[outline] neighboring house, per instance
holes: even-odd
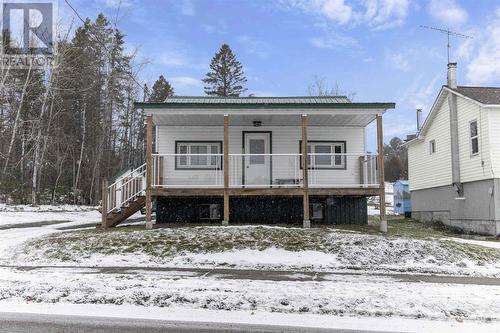
[[[400,215],[404,215],[407,217],[411,217],[411,197],[409,189],[409,182],[406,180],[397,180],[393,185],[394,197],[393,201],[394,213]]]
[[[448,84],[442,87],[436,100],[425,122],[415,138],[407,143],[408,151],[409,176],[412,206],[412,216],[423,221],[438,221],[468,231],[485,234],[499,235],[500,229],[500,87],[477,87],[457,86],[456,77],[456,63],[449,63],[448,68]]]
[[[377,122],[379,151],[382,146],[382,116],[387,110],[395,107],[395,103],[354,103],[345,97],[247,97],[237,98],[199,97],[170,97],[163,103],[136,103],[136,107],[144,110],[147,116],[147,163],[139,168],[141,176],[130,176],[124,186],[103,184],[104,227],[116,225],[151,200],[156,200],[156,223],[190,222],[255,223],[302,223],[307,228],[311,221],[321,223],[367,223],[366,197],[383,195],[384,183],[379,181],[383,168],[383,159],[376,155],[367,153],[366,127],[373,121]],[[119,201],[117,193],[127,188],[127,196],[121,195]],[[150,212],[147,212],[148,227],[151,227]],[[155,135],[154,153],[152,145],[153,131]],[[136,180],[145,177],[146,182]]]

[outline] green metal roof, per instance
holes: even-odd
[[[350,103],[351,101],[345,96],[307,96],[303,97],[299,96],[289,97],[216,97],[194,96],[174,96],[166,99],[164,103],[187,103],[220,104],[289,104],[293,103],[306,104],[329,103]]]
[[[395,103],[353,103],[345,96],[307,96],[285,97],[216,97],[194,96],[177,96],[168,98],[162,103],[135,103],[136,108],[150,109],[173,108],[248,108],[345,108],[377,108],[390,109],[395,108]]]

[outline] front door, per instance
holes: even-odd
[[[244,185],[263,185],[261,186],[269,185],[271,181],[271,156],[263,154],[271,154],[271,132],[244,132],[244,139],[243,141],[245,154],[257,154],[255,155],[245,155],[244,159],[243,170],[244,179],[243,180]]]

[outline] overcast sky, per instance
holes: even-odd
[[[249,92],[259,96],[287,96],[308,94],[308,86],[316,76],[324,78],[333,86],[336,82],[346,91],[356,93],[355,102],[397,102],[397,109],[387,112],[384,122],[386,141],[394,136],[403,136],[415,130],[415,108],[423,108],[426,115],[446,77],[446,35],[418,27],[424,25],[448,28],[475,37],[469,40],[452,38],[451,60],[458,62],[458,85],[500,85],[500,2],[493,0],[424,0],[420,1],[400,0],[202,0],[69,0],[82,15],[94,18],[101,11],[111,18],[126,35],[128,50],[139,49],[139,60],[149,62],[141,74],[141,80],[152,83],[161,73],[172,83],[177,95],[203,95],[203,86],[200,80],[207,71],[210,60],[223,43],[228,43],[244,66]],[[59,13],[67,20],[72,14],[64,1],[59,0]]]

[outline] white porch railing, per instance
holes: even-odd
[[[234,188],[303,188],[303,172],[301,166],[301,153],[278,154],[229,154],[229,187]],[[224,188],[224,171],[223,154],[153,154],[153,168],[152,187],[180,188]],[[308,175],[310,188],[379,187],[377,154],[360,154],[346,153],[328,154],[310,153],[308,161],[309,166]],[[258,166],[264,166],[259,171]]]
[[[287,154],[275,153],[277,154],[229,154],[230,162],[230,187],[235,188],[283,188],[292,187],[290,188],[302,187],[301,155],[293,153]],[[254,167],[258,168],[255,172],[250,170]],[[252,176],[249,172],[253,172]]]
[[[106,205],[108,213],[119,210],[137,198],[137,196],[144,195],[146,187],[146,163],[118,178],[112,184],[107,187],[106,197],[107,203]]]
[[[153,168],[152,187],[183,188],[219,188],[224,187],[223,154],[153,154]]]
[[[338,153],[333,154],[327,153],[309,153],[309,187],[333,188],[352,187],[379,187],[377,161],[378,155],[372,154]],[[353,176],[359,169],[359,175]],[[336,172],[340,175],[336,177]]]

